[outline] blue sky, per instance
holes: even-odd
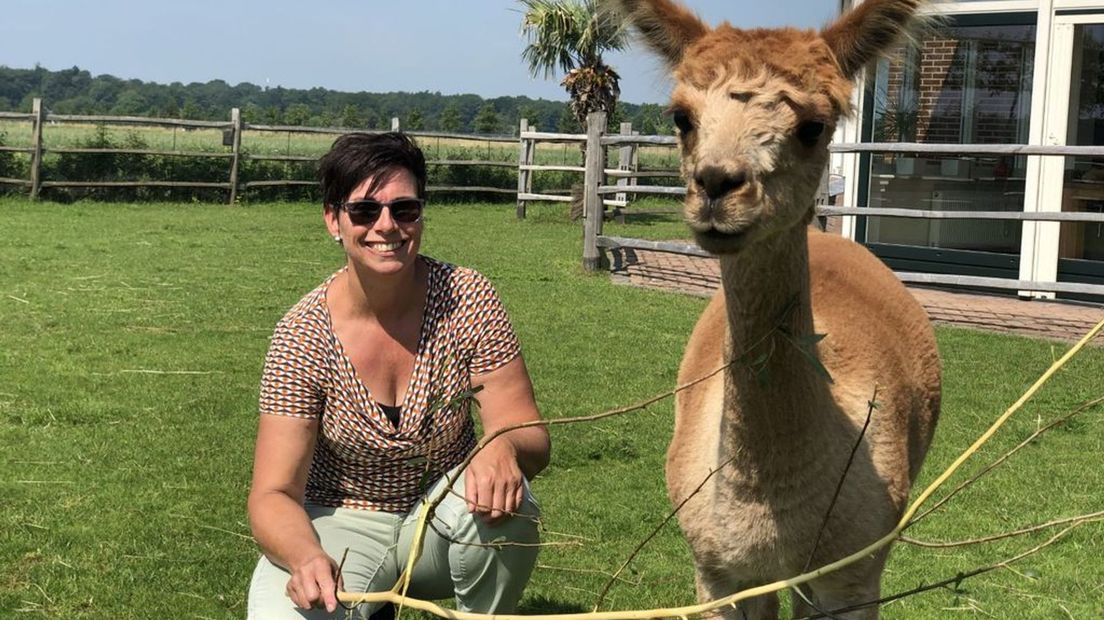
[[[521,16],[516,0],[318,0],[314,2],[209,0],[4,0],[3,17],[0,21],[0,65],[27,69],[37,63],[54,70],[77,66],[98,74],[160,82],[204,82],[212,79],[293,88],[321,87],[345,91],[439,91],[445,94],[474,93],[485,97],[521,95],[559,100],[567,99],[557,81],[530,78],[519,56],[524,44],[519,32]],[[821,27],[836,15],[838,0],[691,0],[688,5],[711,24],[725,19],[740,27],[780,26]],[[639,45],[629,52],[606,58],[622,75],[622,100],[635,103],[665,101],[670,88],[660,67]]]

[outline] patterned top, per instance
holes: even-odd
[[[495,370],[520,355],[520,347],[505,310],[489,281],[478,272],[419,256],[429,267],[427,300],[412,375],[400,405],[402,413],[398,429],[392,425],[359,378],[333,330],[325,293],[340,271],[304,297],[277,324],[266,359],[260,391],[260,413],[320,420],[318,438],[306,486],[306,500],[314,504],[395,512],[409,511],[426,486],[463,461],[477,442],[467,398],[458,398],[471,388],[470,377]]]

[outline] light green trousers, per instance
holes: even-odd
[[[492,526],[467,511],[462,474],[453,490],[437,508],[431,527],[427,528],[422,554],[415,566],[408,596],[423,599],[440,599],[454,597],[459,610],[485,613],[508,613],[514,611],[536,562],[539,537],[537,523],[539,508],[526,487],[524,500],[516,515]],[[421,501],[407,514],[307,505],[306,509],[324,550],[339,563],[348,548],[342,572],[345,590],[351,592],[372,592],[388,590],[396,583],[408,559],[421,507]],[[346,618],[347,611],[340,608],[331,615],[323,609],[302,610],[294,606],[285,591],[290,574],[262,556],[254,570],[248,596],[248,619],[253,620],[314,620]],[[354,618],[367,618],[380,604],[363,604],[348,615]],[[434,498],[447,491],[446,478],[441,478],[426,496]]]

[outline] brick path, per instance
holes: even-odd
[[[910,291],[924,306],[934,322],[982,330],[1008,333],[1067,342],[1078,340],[1104,317],[1104,307],[1097,305],[1020,299],[1015,297],[955,292],[922,287],[910,287]],[[720,283],[717,259],[695,257],[646,250],[618,249],[610,252],[611,277],[616,283],[681,292],[698,296],[711,296]],[[1093,340],[1093,345],[1104,346],[1104,333]]]

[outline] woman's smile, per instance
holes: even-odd
[[[400,241],[386,242],[365,242],[365,245],[372,250],[379,253],[392,253],[403,247],[407,242],[407,240],[398,240]]]

